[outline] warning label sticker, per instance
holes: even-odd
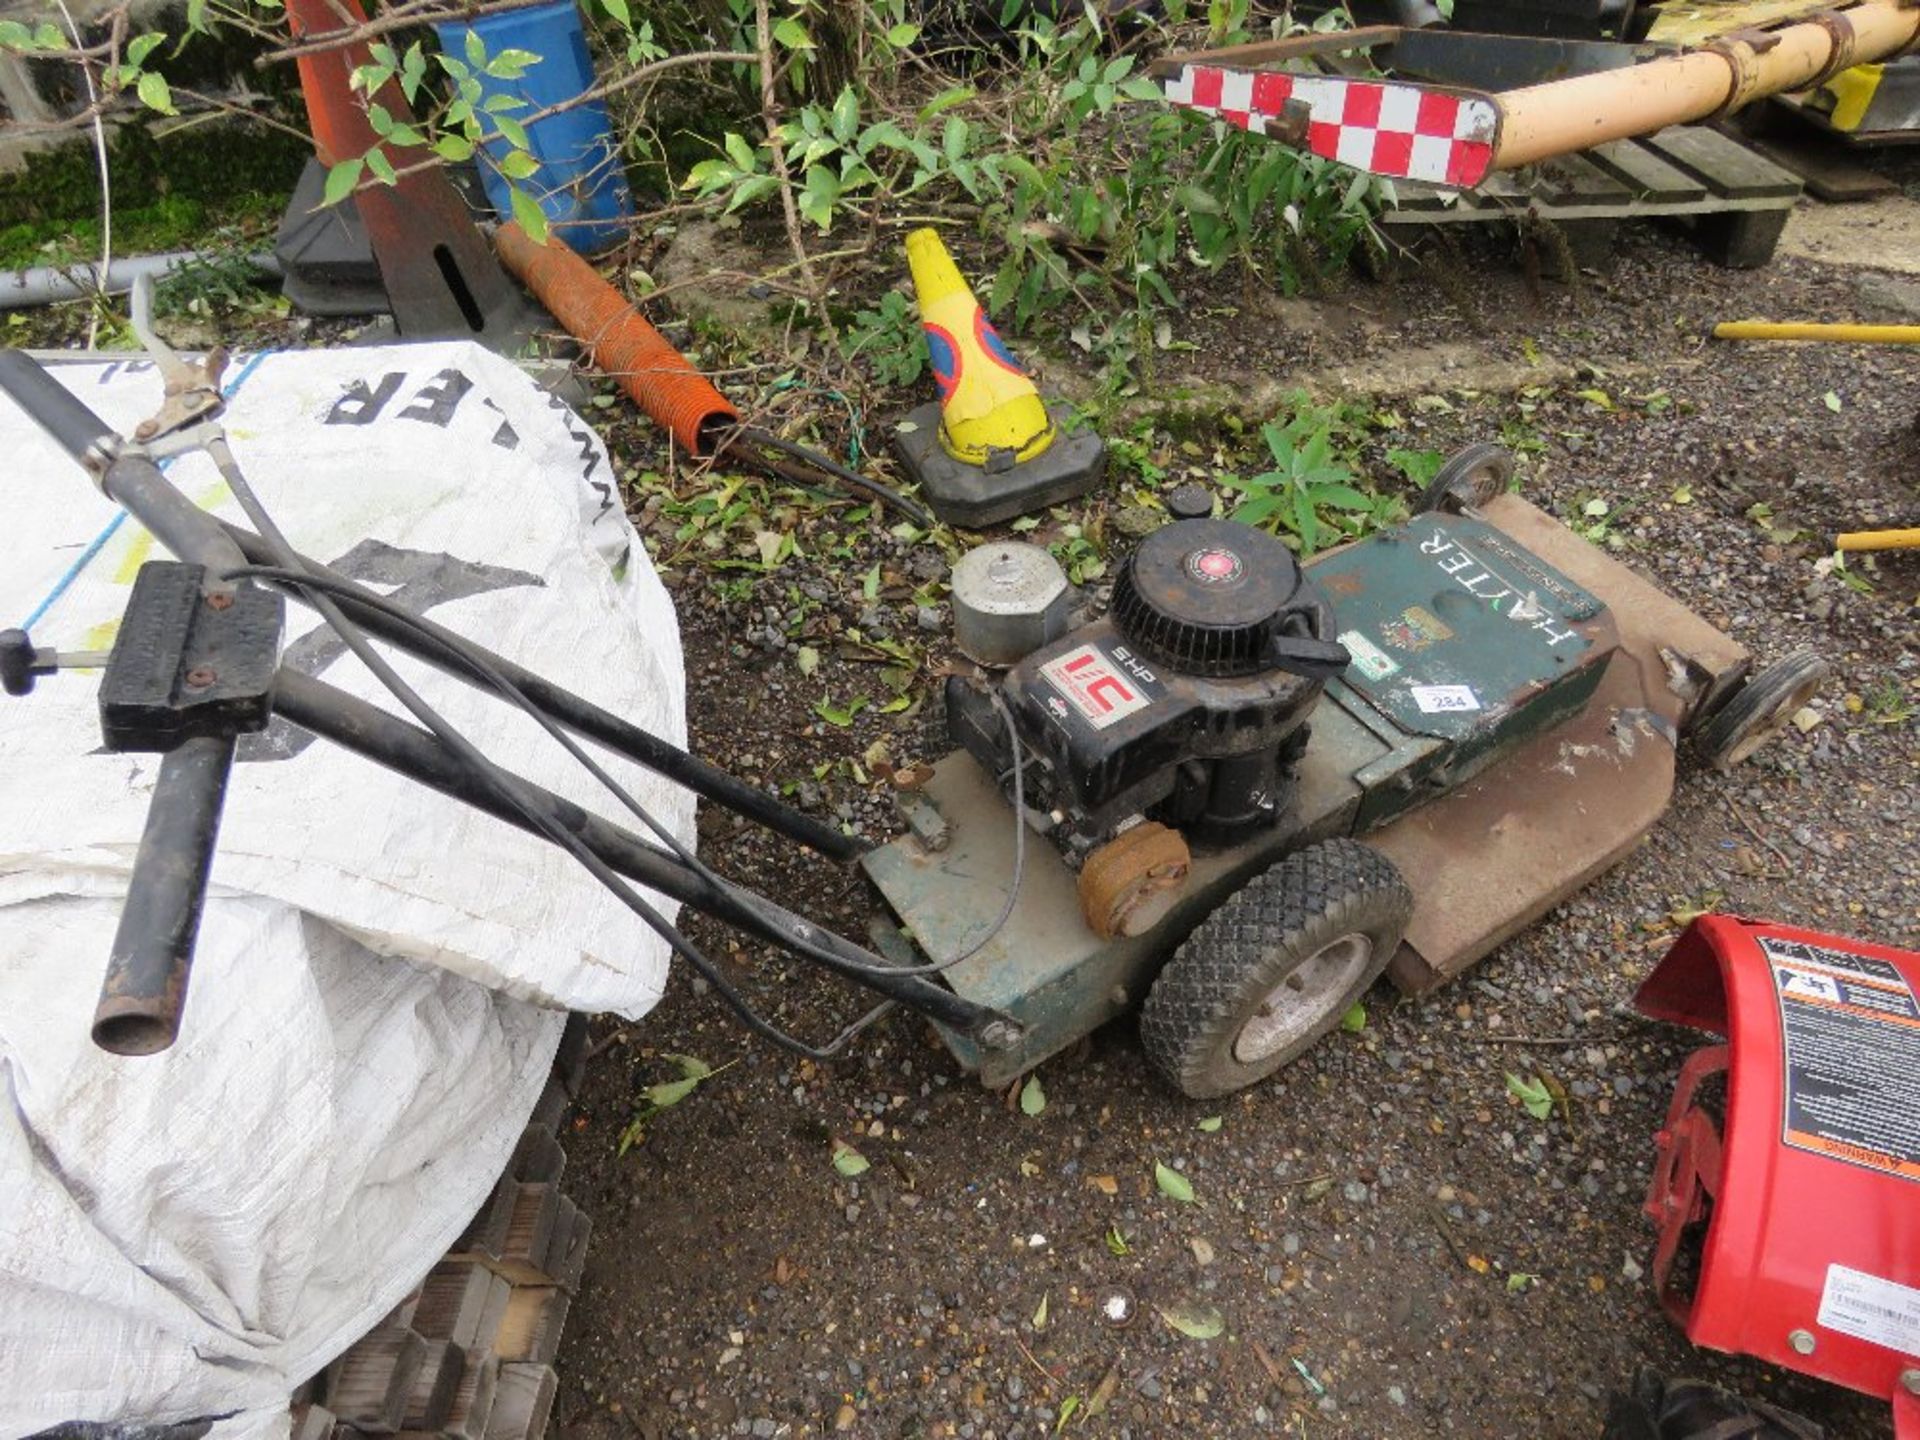
[[[1771,965],[1781,1014],[1785,1051],[1784,1144],[1899,1177],[1920,1181],[1920,1004],[1899,969],[1885,960],[1810,944],[1764,937],[1759,942]]]
[[[1364,678],[1374,681],[1384,680],[1400,669],[1400,665],[1356,629],[1340,633],[1338,640],[1350,653],[1354,667]]]
[[[1138,664],[1127,666],[1095,645],[1086,643],[1040,666],[1041,675],[1094,729],[1103,729],[1140,710],[1147,708],[1153,701],[1151,672]]]
[[[1817,1318],[1821,1327],[1920,1357],[1920,1290],[1836,1264],[1829,1266]]]

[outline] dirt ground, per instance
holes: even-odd
[[[1831,532],[1920,514],[1920,360],[1897,348],[1742,347],[1704,339],[1713,321],[1734,316],[1920,319],[1920,284],[1795,253],[1756,273],[1713,269],[1681,235],[1642,225],[1624,231],[1610,265],[1570,286],[1543,281],[1505,243],[1469,244],[1434,265],[1302,303],[1224,296],[1179,326],[1180,366],[1206,381],[1338,372],[1351,400],[1358,366],[1400,421],[1386,441],[1441,449],[1479,437],[1525,442],[1524,487],[1769,660],[1808,646],[1835,667],[1816,717],[1730,776],[1684,762],[1674,809],[1629,860],[1453,985],[1420,1002],[1375,988],[1362,1033],[1340,1032],[1271,1083],[1223,1103],[1186,1103],[1148,1074],[1130,1022],[1041,1068],[1047,1104],[1037,1116],[971,1082],[916,1020],[890,1017],[833,1064],[803,1063],[749,1040],[682,970],[657,1015],[625,1029],[605,1021],[571,1143],[570,1189],[595,1218],[594,1250],[561,1356],[557,1425],[567,1440],[847,1434],[874,1437],[1598,1436],[1607,1394],[1647,1364],[1790,1404],[1845,1438],[1888,1433],[1884,1405],[1691,1349],[1661,1315],[1645,1274],[1650,1232],[1641,1210],[1653,1142],[1688,1036],[1635,1018],[1622,1004],[1692,911],[1710,906],[1909,944],[1920,941],[1919,554],[1856,568],[1859,588],[1816,566]],[[801,676],[783,623],[805,604],[807,635],[849,627],[940,642],[912,592],[941,576],[940,557],[890,539],[866,530],[850,563],[799,558],[749,588],[692,565],[672,569],[688,656],[695,749],[761,782],[804,781],[803,800],[879,834],[894,826],[879,787],[815,769],[882,744],[897,763],[938,752],[930,710],[821,724],[813,702],[853,692],[865,672],[825,644],[819,673]],[[858,934],[871,901],[853,878],[709,815],[701,835],[710,862]],[[824,1037],[853,1013],[857,998],[798,970],[734,953],[751,993],[804,1033]],[[676,1051],[727,1067],[615,1154],[641,1087],[672,1077]],[[1214,440],[1156,428],[1142,443],[1169,483],[1210,473]],[[1562,1081],[1570,1113],[1532,1122],[1509,1091],[1506,1072]],[[1212,1308],[1225,1322],[1216,1339],[1189,1338],[1162,1318]],[[1108,1326],[1096,1305],[1115,1286],[1138,1299],[1132,1325]],[[653,505],[639,514],[656,554],[671,554],[674,521]],[[830,1163],[837,1141],[855,1146],[871,1166],[856,1179]],[[1156,1163],[1188,1177],[1192,1204],[1156,1189]],[[870,599],[860,577],[878,560],[885,585]],[[694,925],[710,953],[728,953],[714,927]],[[1423,372],[1436,352],[1467,358]]]

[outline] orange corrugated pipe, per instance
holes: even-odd
[[[707,455],[740,419],[738,410],[609,283],[556,235],[538,245],[515,222],[500,226],[495,241],[501,261],[531,290],[559,324],[584,345],[589,362],[618,381],[643,412],[665,428],[693,455]]]

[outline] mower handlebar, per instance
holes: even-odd
[[[22,351],[0,351],[0,393],[5,393],[76,462],[84,463],[86,455],[98,442],[113,435],[112,429],[83,402],[60,384],[44,366]]]

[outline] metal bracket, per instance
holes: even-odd
[[[214,347],[197,364],[186,360],[151,328],[153,285],[151,275],[143,272],[134,279],[130,304],[132,328],[160,372],[164,383],[164,398],[160,410],[134,428],[133,439],[142,442],[153,441],[219,412],[224,404],[219,381],[228,357],[224,348]]]
[[[1817,24],[1827,33],[1831,43],[1829,62],[1806,82],[1805,89],[1814,89],[1824,84],[1838,74],[1854,65],[1858,36],[1849,19],[1842,13],[1829,9],[1805,17],[1805,21]]]
[[[230,737],[265,729],[271,718],[271,698],[277,667],[284,603],[278,594],[249,583],[229,593],[204,594],[205,571],[201,566],[171,561],[148,561],[138,572],[99,690],[98,702],[104,746],[114,752],[167,752],[196,737]]]
[[[1777,33],[1750,27],[1727,32],[1699,48],[1704,52],[1715,54],[1726,60],[1730,70],[1730,82],[1727,97],[1706,119],[1716,120],[1744,107],[1754,99],[1760,81],[1751,60],[1776,48],[1781,42]]]

